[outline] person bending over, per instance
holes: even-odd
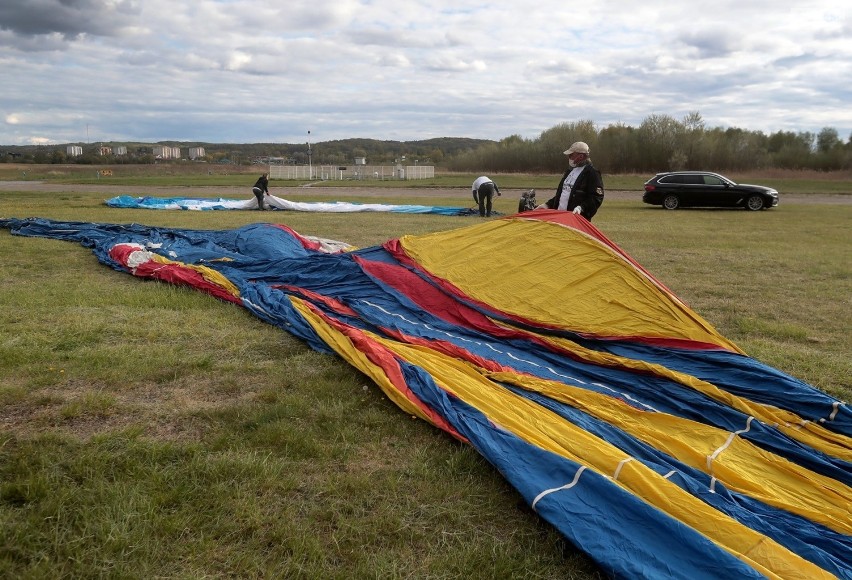
[[[500,197],[501,194],[496,184],[488,176],[480,176],[473,182],[472,189],[473,200],[478,204],[480,217],[490,217],[492,210],[492,201],[494,192]]]

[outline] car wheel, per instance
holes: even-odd
[[[676,195],[671,194],[665,196],[662,203],[663,207],[668,210],[673,210],[678,208],[680,204],[679,199]]]
[[[764,201],[762,197],[758,195],[752,195],[747,199],[746,204],[746,208],[751,211],[758,211],[764,208]]]

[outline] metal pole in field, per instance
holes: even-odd
[[[309,163],[309,179],[313,179],[312,172],[311,150],[310,137],[310,130],[308,130],[307,152]]]

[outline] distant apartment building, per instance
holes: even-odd
[[[112,155],[112,147],[106,146],[101,146],[98,151],[100,156],[108,156]]]
[[[120,156],[127,155],[127,147],[125,146],[118,146],[113,148],[113,154],[117,156]]]
[[[188,155],[189,159],[193,160],[204,157],[206,155],[204,147],[190,147],[188,151]]]
[[[162,159],[178,159],[181,157],[180,148],[178,147],[160,146],[158,145],[153,147],[153,154],[155,158]]]
[[[84,153],[81,146],[74,146],[70,145],[66,149],[67,156],[74,157],[80,156]]]

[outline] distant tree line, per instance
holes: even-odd
[[[650,173],[669,170],[697,169],[719,171],[736,171],[771,168],[828,171],[852,169],[852,135],[846,142],[842,141],[836,129],[825,127],[818,133],[781,131],[771,134],[734,128],[707,128],[699,113],[694,111],[681,120],[665,115],[649,115],[638,128],[616,123],[600,129],[590,120],[560,124],[545,131],[537,139],[525,139],[516,135],[484,145],[472,151],[463,152],[447,161],[447,167],[452,170],[502,173],[521,172],[555,173],[565,169],[565,158],[562,153],[574,141],[583,141],[589,144],[593,161],[598,168],[608,173]]]
[[[453,171],[508,173],[559,173],[565,168],[564,150],[576,140],[589,143],[595,165],[606,173],[650,173],[667,170],[696,169],[723,171],[739,171],[769,168],[830,171],[852,169],[852,135],[844,143],[836,129],[825,127],[819,133],[780,131],[771,134],[735,128],[707,128],[699,112],[693,112],[680,120],[661,114],[649,115],[637,128],[617,123],[600,129],[590,120],[563,123],[546,130],[533,140],[513,135],[499,141],[451,137],[414,141],[387,141],[371,139],[349,139],[310,143],[286,144],[278,143],[224,144],[166,141],[155,143],[187,150],[191,147],[205,147],[203,162],[244,165],[271,162],[289,164],[348,165],[361,156],[370,164],[437,165]],[[157,160],[150,154],[151,143],[100,143],[93,145],[71,144],[82,146],[83,156],[69,157],[66,152],[67,145],[14,146],[0,147],[0,162],[63,164],[180,163],[188,160]],[[103,156],[99,154],[101,145],[125,146],[129,154]]]

